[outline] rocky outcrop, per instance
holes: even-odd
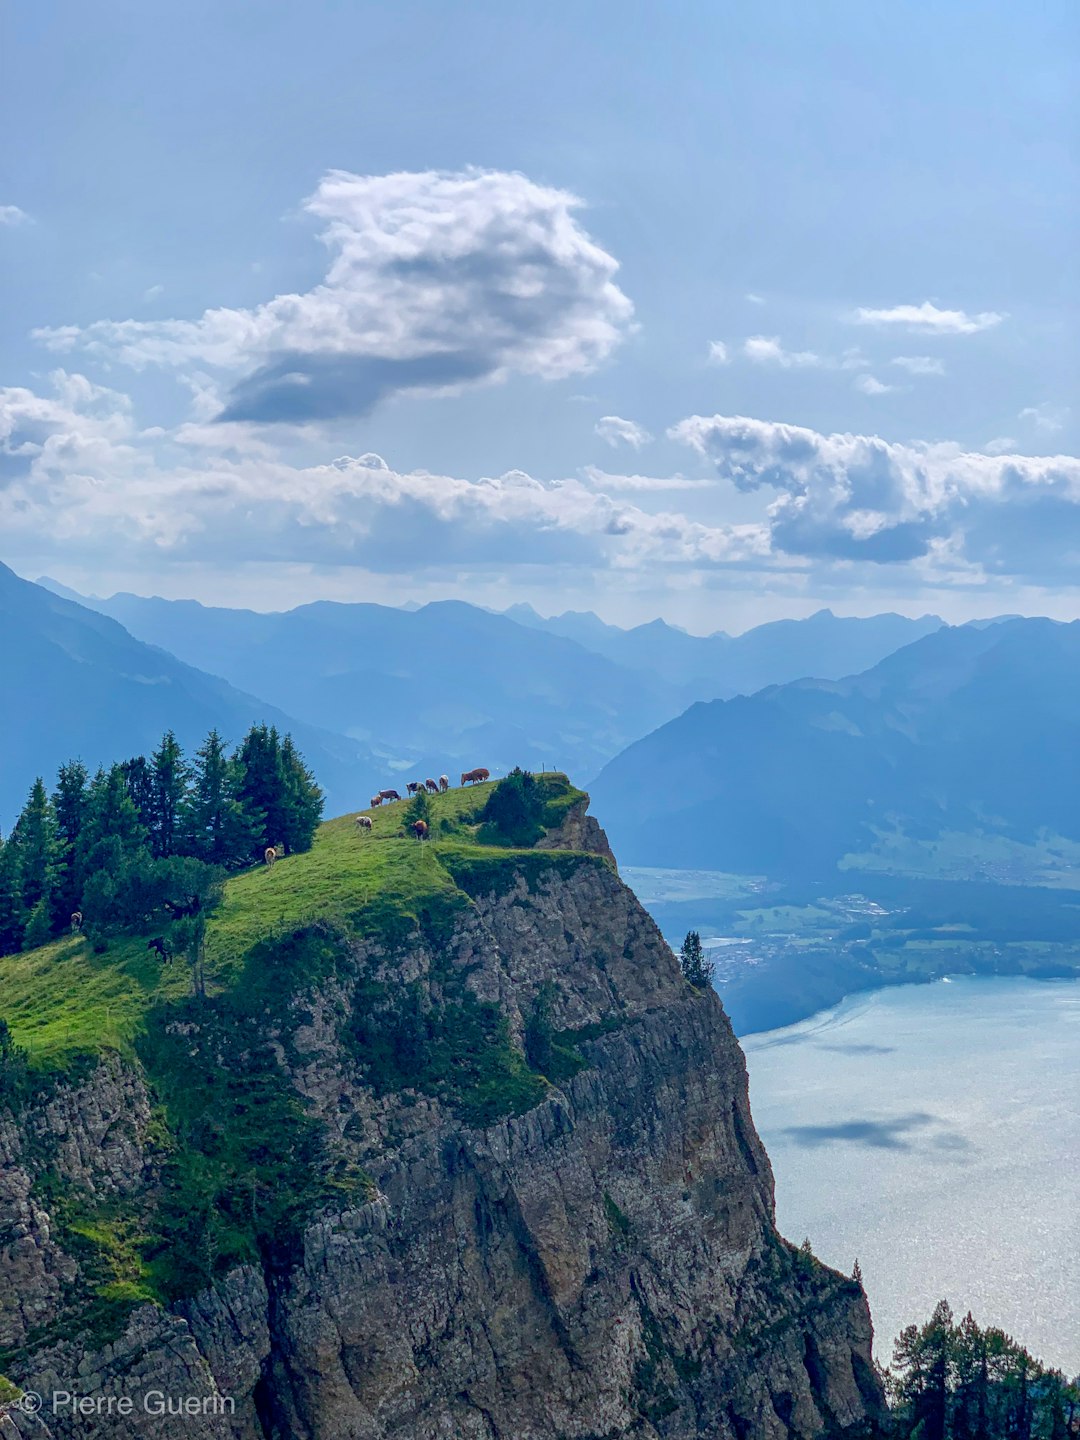
[[[120,1338],[92,1353],[75,1338],[20,1352],[7,1371],[21,1385],[48,1397],[40,1417],[14,1420],[26,1433],[130,1439],[180,1435],[240,1440],[612,1440],[619,1436],[767,1440],[870,1429],[881,1399],[871,1363],[871,1325],[862,1289],[782,1241],[774,1229],[772,1172],[751,1120],[743,1057],[716,995],[691,990],[653,923],[602,857],[607,843],[582,808],[562,828],[582,857],[471,887],[472,903],[442,941],[416,939],[402,954],[355,942],[347,966],[297,1005],[277,1052],[296,1092],[368,1181],[364,1195],[313,1214],[293,1252],[233,1271],[221,1284],[173,1308],[138,1307]],[[374,982],[397,977],[435,1000],[453,984],[500,1008],[519,1044],[541,1011],[551,1032],[580,1058],[530,1109],[481,1128],[465,1125],[441,1099],[406,1089],[376,1094],[343,1038]],[[153,1182],[145,1135],[146,1095],[138,1076],[111,1064],[52,1102],[52,1115],[24,1118],[21,1133],[57,1123],[50,1163],[70,1184],[117,1191]],[[1,1223],[19,1230],[0,1258],[0,1297],[19,1287],[47,1314],[78,1261],[56,1249],[43,1206],[30,1198],[35,1169],[6,1131],[15,1184],[5,1171]],[[88,1397],[130,1397],[132,1414],[53,1414],[51,1392],[77,1390]],[[148,1392],[201,1402],[201,1413],[183,1418],[146,1412]],[[25,1303],[0,1303],[13,1351],[35,1327]]]

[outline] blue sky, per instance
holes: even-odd
[[[543,611],[590,607],[621,623],[662,615],[701,631],[830,606],[845,612],[936,609],[952,618],[1010,610],[1080,615],[1080,411],[1078,407],[1080,20],[1074,4],[844,3],[630,5],[262,3],[215,0],[175,6],[57,0],[8,12],[3,24],[5,165],[0,184],[0,249],[6,321],[0,395],[0,559],[98,591],[125,588],[272,607],[323,596],[401,601],[453,594],[495,605],[528,598]]]

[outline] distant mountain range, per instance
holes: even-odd
[[[625,632],[590,615],[565,615],[547,622],[525,605],[500,614],[454,600],[411,608],[320,602],[273,615],[120,593],[108,599],[78,596],[47,579],[40,582],[122,623],[132,634],[279,706],[306,721],[355,739],[376,751],[393,773],[468,768],[482,763],[497,774],[515,766],[561,768],[585,783],[621,749],[680,713],[691,702],[808,674],[848,674],[942,623],[936,617],[841,619],[824,610],[809,620],[764,625],[739,637],[694,637],[660,621]]]
[[[545,620],[529,605],[519,604],[503,612],[519,624],[561,635],[619,664],[642,671],[686,692],[686,700],[722,698],[753,693],[767,685],[810,676],[829,680],[865,670],[899,648],[941,628],[944,622],[932,614],[914,619],[891,613],[867,617],[839,617],[824,609],[803,620],[784,620],[766,623],[734,637],[720,631],[705,637],[694,636],[660,619],[626,630],[605,623],[591,612],[568,612]]]
[[[862,674],[837,681],[801,680],[726,701],[701,703],[634,744],[608,764],[590,788],[617,852],[626,863],[785,875],[828,875],[840,863],[888,866],[890,854],[916,851],[926,872],[953,847],[1034,846],[1042,838],[1080,839],[1080,622],[1066,625],[1043,619],[1015,619],[988,626],[944,627],[891,655]]]
[[[0,825],[8,829],[36,774],[51,782],[60,763],[77,756],[92,768],[150,750],[171,727],[186,749],[196,747],[214,726],[234,742],[257,720],[291,731],[328,794],[328,805],[337,811],[366,802],[381,765],[367,747],[303,723],[279,709],[134,638],[119,623],[27,581],[0,564],[0,671],[5,701],[0,710]]]

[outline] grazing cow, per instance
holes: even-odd
[[[428,792],[433,794],[438,792],[439,788],[438,783],[433,779],[429,778],[423,783]]]
[[[358,831],[364,831],[371,832],[373,821],[369,816],[361,815],[356,818],[356,827]]]
[[[70,929],[72,934],[77,934],[81,932],[83,921],[83,913],[79,910],[77,910],[70,915]]]
[[[378,808],[383,802],[381,794],[371,797],[370,808]]]
[[[152,939],[146,944],[146,950],[155,952],[163,964],[168,964],[172,957],[167,943],[164,937],[159,936]]]
[[[412,824],[411,828],[417,839],[421,842],[428,838],[429,828],[426,822],[422,820],[417,820]]]
[[[438,783],[440,791],[444,792],[448,791],[450,785],[449,778],[445,773],[439,777],[439,781]]]
[[[379,792],[380,798],[384,801],[399,801],[401,798],[400,794],[394,789],[385,789]]]
[[[471,771],[463,772],[461,778],[461,785],[464,786],[470,783],[479,783],[490,778],[490,771],[482,766]]]
[[[278,850],[273,846],[269,846],[264,852],[264,862],[268,867],[272,867],[276,862],[279,857]]]
[[[422,782],[407,782],[407,793],[411,796],[415,795],[418,790],[422,788]]]

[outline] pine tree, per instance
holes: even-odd
[[[180,830],[187,789],[187,770],[181,748],[171,730],[164,735],[158,748],[151,757],[152,793],[149,831],[152,854],[158,859],[177,853]]]
[[[83,883],[83,832],[86,825],[89,805],[87,770],[80,762],[76,761],[60,767],[52,800],[53,821],[55,834],[55,873],[53,899],[54,928],[59,932],[68,925],[72,913],[78,909]]]
[[[47,898],[43,896],[34,907],[28,917],[23,937],[22,948],[28,951],[37,949],[49,943],[53,935],[53,919],[51,906]]]
[[[84,838],[87,874],[96,868],[95,851],[100,846],[116,842],[121,854],[128,855],[146,847],[148,838],[146,830],[128,791],[123,770],[120,765],[114,765],[108,771],[99,770],[90,784]]]
[[[853,1264],[852,1276],[852,1280],[862,1288],[863,1283],[863,1276],[857,1256]]]
[[[233,758],[231,770],[232,794],[239,806],[252,841],[248,857],[249,861],[257,860],[267,846],[284,843],[283,779],[281,766],[280,743],[276,729],[256,724],[245,736]]]
[[[53,880],[54,842],[54,826],[47,792],[43,781],[40,777],[35,780],[26,803],[17,821],[14,834],[19,850],[22,905],[29,916],[43,901],[50,916]]]
[[[123,772],[128,792],[144,827],[149,834],[154,822],[155,800],[154,774],[145,756],[140,755],[122,763],[120,768]]]
[[[323,812],[324,796],[313,775],[298,752],[290,735],[286,735],[280,748],[280,767],[282,782],[282,804],[283,824],[281,837],[289,853],[296,853],[310,849]]]
[[[19,848],[13,836],[0,845],[0,954],[12,954],[20,949],[25,926],[26,914],[22,899]]]
[[[685,937],[680,953],[680,967],[686,981],[697,989],[706,989],[711,986],[714,972],[713,963],[706,957],[699,932],[690,930]]]
[[[214,729],[197,752],[191,770],[191,783],[183,821],[185,850],[207,863],[224,866],[233,866],[247,862],[258,839],[246,822],[241,808],[234,796],[234,774],[221,735]]]

